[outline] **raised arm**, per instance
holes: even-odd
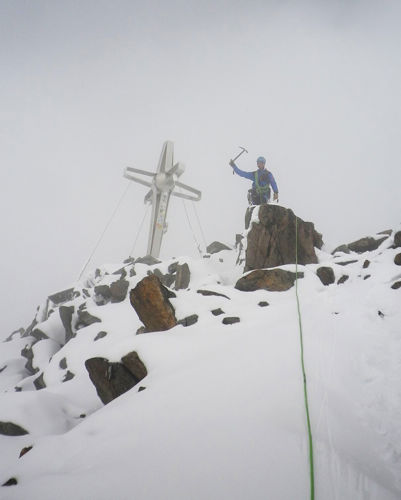
[[[240,176],[246,178],[250,180],[254,180],[254,172],[246,172],[240,169],[232,162],[230,162],[230,164],[232,167],[235,173]]]

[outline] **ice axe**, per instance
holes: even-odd
[[[247,151],[244,147],[239,147],[241,150],[241,152],[233,159],[230,161],[235,162],[244,152],[248,153],[248,149]],[[234,174],[234,169],[233,171],[233,176]]]

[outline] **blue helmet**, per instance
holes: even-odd
[[[266,159],[262,156],[259,156],[256,161],[258,162],[256,163],[261,163],[265,164],[266,163]]]

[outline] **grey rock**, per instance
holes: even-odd
[[[100,331],[96,336],[94,339],[94,341],[96,341],[100,339],[105,337],[107,334],[107,332],[105,331]]]
[[[224,250],[230,250],[232,249],[228,246],[218,241],[214,241],[214,242],[207,246],[206,250],[208,254],[214,254]]]
[[[211,311],[211,312],[214,316],[218,316],[219,315],[224,314],[224,311],[220,308],[218,308]]]
[[[150,266],[153,265],[161,263],[161,261],[149,255],[146,256],[141,258],[136,259],[135,262],[136,263],[140,263],[145,264]]]
[[[98,395],[102,402],[106,404],[127,391],[137,384],[139,380],[130,370],[138,368],[138,364],[136,364],[136,368],[132,368],[131,360],[128,360],[129,369],[123,363],[109,362],[107,359],[98,357],[99,358],[91,358],[85,361],[85,366],[89,374],[89,376],[96,389]]]
[[[175,262],[171,264],[168,267],[168,272],[171,274],[177,273],[176,272],[179,264],[177,263],[179,262]]]
[[[349,276],[347,275],[342,275],[337,282],[337,284],[342,284],[346,282],[349,278]]]
[[[67,369],[67,361],[66,357],[65,357],[61,359],[59,363],[59,367],[64,370],[65,369]]]
[[[98,318],[92,315],[87,311],[78,311],[78,319],[75,326],[76,330],[78,330],[91,325],[98,322],[102,321]]]
[[[348,254],[350,253],[350,250],[347,245],[343,244],[334,249],[332,253],[334,255],[336,253],[340,252]]]
[[[198,316],[197,314],[193,314],[193,315],[188,316],[183,319],[179,320],[177,323],[184,326],[185,327],[191,326],[197,322],[198,320]]]
[[[400,288],[401,288],[401,281],[398,281],[394,283],[393,284],[391,287],[392,289],[396,290]]]
[[[363,279],[365,280],[370,278],[372,276],[369,274],[365,276],[364,277]]]
[[[183,263],[185,264],[179,265],[177,267],[175,285],[175,289],[178,290],[183,289],[187,289],[189,285],[190,281],[190,271],[189,267],[187,263]]]
[[[345,266],[355,263],[359,262],[358,261],[357,258],[356,260],[351,260],[339,262],[334,262],[338,265]]]
[[[0,422],[0,433],[1,435],[12,436],[19,436],[28,434],[29,432],[22,427],[12,422]]]
[[[208,290],[202,290],[200,289],[196,292],[204,296],[214,296],[223,297],[229,300],[231,300],[229,297],[223,294],[216,292]]]
[[[124,279],[120,279],[120,280],[114,282],[110,285],[111,297],[111,301],[112,303],[116,303],[123,302],[126,298],[129,285],[128,281]]]
[[[66,343],[72,338],[76,335],[72,327],[72,320],[74,312],[74,306],[60,306],[59,309],[59,315],[65,331],[65,343]]]
[[[222,321],[223,324],[228,325],[234,324],[240,322],[240,318],[238,317],[224,317]]]
[[[36,374],[39,370],[38,368],[34,368],[33,365],[33,355],[32,346],[30,345],[26,345],[21,351],[21,356],[26,358],[27,360],[26,364],[25,365],[26,370],[31,374]]]
[[[383,241],[385,241],[389,236],[385,236],[384,238],[377,239],[370,237],[365,237],[363,238],[348,244],[348,248],[352,251],[359,253],[363,253],[367,251],[373,251],[377,249]]]
[[[4,371],[7,367],[7,365],[5,365],[1,368],[0,369],[0,373]]]
[[[401,266],[401,253],[398,253],[394,258],[394,264],[399,265],[397,266]]]
[[[123,267],[117,270],[112,273],[114,275],[118,275],[119,273],[121,280],[126,278],[127,276],[127,271],[125,267]]]
[[[50,338],[47,335],[39,329],[37,328],[36,328],[31,332],[31,336],[33,337],[38,341]]]
[[[376,233],[381,235],[384,234],[382,235],[386,235],[390,236],[391,235],[393,231],[390,229],[386,230]]]
[[[69,370],[67,370],[67,371],[63,378],[62,382],[66,382],[74,378],[75,376],[76,375]]]
[[[328,266],[322,266],[317,269],[316,273],[323,285],[327,286],[334,283],[335,281],[335,277],[334,272],[332,268]]]
[[[395,233],[394,238],[394,248],[398,248],[401,247],[401,231],[399,231]]]
[[[265,301],[261,301],[257,304],[261,307],[265,307],[269,306],[269,303]]]
[[[25,332],[24,328],[21,328],[17,330],[12,332],[4,341],[4,342],[8,342],[12,341],[14,336],[21,338],[25,337],[24,336],[24,332]]]
[[[44,374],[43,372],[33,381],[34,387],[35,385],[36,390],[40,390],[46,387],[46,385],[44,381]]]
[[[95,301],[97,305],[104,305],[108,303],[111,298],[111,291],[109,286],[107,285],[99,285],[94,287],[95,297]]]
[[[60,305],[73,299],[74,295],[74,288],[71,288],[61,291],[47,297],[53,302],[54,305]]]
[[[363,264],[363,268],[365,269],[369,267],[370,263],[370,261],[366,259]]]
[[[153,274],[157,277],[158,277],[160,281],[163,285],[167,287],[171,287],[174,282],[176,278],[174,274],[163,274],[160,270],[156,268],[153,272],[149,270],[147,274],[149,275],[149,276]]]

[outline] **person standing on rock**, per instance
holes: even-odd
[[[270,198],[270,186],[272,187],[274,194],[273,199],[274,201],[278,200],[278,188],[272,173],[265,168],[266,160],[263,156],[257,157],[257,170],[252,172],[246,172],[238,168],[231,159],[229,163],[235,173],[240,176],[253,181],[252,188],[248,192],[248,200],[251,204],[258,205],[269,202]]]

